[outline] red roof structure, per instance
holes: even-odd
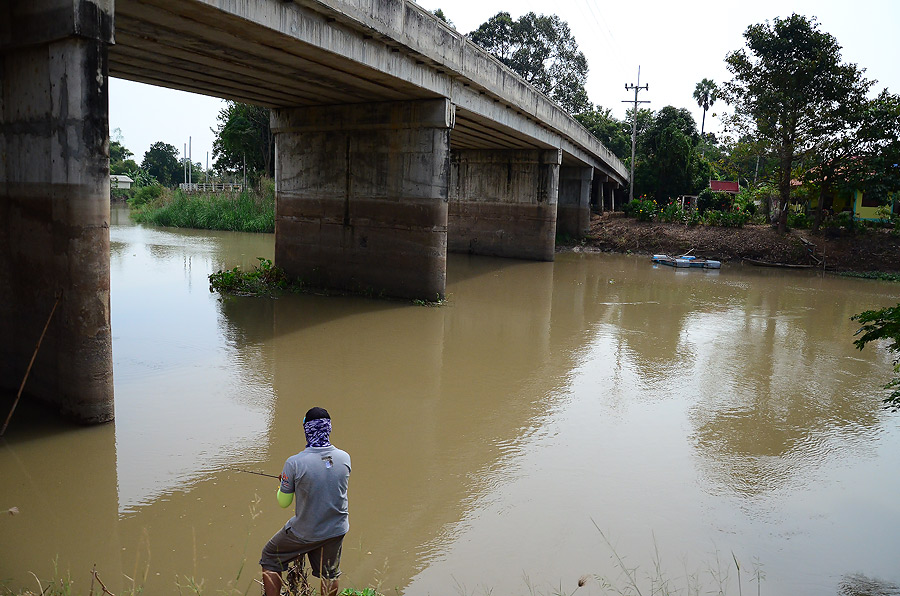
[[[725,192],[733,194],[738,194],[740,190],[739,182],[735,181],[724,181],[710,180],[710,189],[717,192]]]

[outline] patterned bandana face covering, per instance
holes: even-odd
[[[330,446],[329,437],[332,429],[331,424],[331,420],[326,418],[321,418],[303,422],[303,426],[307,441],[307,447],[325,447]]]

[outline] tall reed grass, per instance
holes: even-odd
[[[144,205],[132,205],[132,216],[135,221],[163,226],[184,228],[267,233],[274,232],[275,209],[274,188],[266,186],[263,191],[243,192],[238,195],[224,193],[188,195],[178,190],[171,192],[164,192]]]

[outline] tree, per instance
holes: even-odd
[[[111,164],[122,162],[134,156],[134,154],[118,141],[111,139],[109,149],[109,156]]]
[[[127,175],[129,172],[139,168],[138,164],[132,159],[127,159],[114,163],[110,162],[110,174],[122,174]]]
[[[723,98],[736,110],[730,120],[730,126],[751,133],[764,143],[775,156],[780,215],[778,225],[779,232],[786,232],[791,189],[792,172],[799,159],[827,134],[844,102],[866,83],[856,65],[840,63],[840,47],[833,36],[819,30],[816,20],[794,14],[788,18],[751,26],[744,32],[747,47],[727,54],[726,65],[734,78],[724,85]]]
[[[704,167],[705,160],[701,160],[699,154],[695,150],[700,140],[693,117],[687,109],[667,106],[657,113],[653,121],[640,137],[640,149],[635,170],[635,194],[648,194],[661,201],[676,197],[682,194],[693,194],[706,185],[706,180],[699,178],[709,173],[708,166]]]
[[[442,9],[439,8],[432,11],[432,14],[445,23],[449,26],[455,28],[453,22],[448,18],[446,16]]]
[[[611,115],[611,109],[598,107],[575,115],[576,119],[596,137],[600,140],[602,144],[616,155],[619,159],[624,160],[630,157],[630,127],[624,122],[618,120]]]
[[[867,180],[874,175],[879,166],[878,161],[885,143],[889,143],[892,139],[884,139],[885,135],[893,133],[895,138],[897,126],[883,120],[883,116],[891,111],[878,109],[879,101],[890,101],[885,94],[874,100],[867,100],[861,87],[854,96],[847,98],[840,111],[833,114],[836,118],[808,154],[802,180],[818,190],[818,202],[812,229],[815,233],[822,223],[826,198],[836,189],[855,190],[867,185]]]
[[[883,204],[887,203],[891,194],[900,190],[900,96],[889,93],[886,88],[875,98],[866,102],[861,125],[857,131],[859,142],[858,159],[850,159],[849,162],[857,166],[851,170],[849,182],[857,189],[878,200]]]
[[[718,89],[715,82],[704,77],[701,82],[697,83],[693,95],[699,107],[703,108],[703,115],[701,127],[701,137],[703,137],[705,129],[705,117],[706,113],[713,104],[717,98]]]
[[[508,12],[500,12],[467,35],[471,40],[492,54],[518,74],[527,82],[533,85],[571,114],[580,113],[591,108],[584,86],[587,78],[588,65],[584,54],[580,51],[567,23],[555,15],[547,16],[529,12],[517,20],[513,20]]]
[[[133,153],[124,146],[121,141],[111,139],[109,147],[110,163],[110,174],[127,174],[128,172],[138,168],[137,163],[132,159]]]
[[[246,168],[255,177],[261,175],[274,176],[274,137],[270,128],[270,112],[268,108],[228,101],[217,117],[218,125],[213,145],[214,166],[218,171],[238,173],[242,171],[246,159]]]
[[[636,131],[636,136],[639,141],[643,135],[650,127],[653,123],[656,115],[650,108],[638,108],[637,114]],[[634,115],[633,107],[626,110],[626,116],[624,122],[624,128],[629,139],[629,144],[632,131],[632,126]],[[629,151],[630,154],[630,146]]]
[[[183,170],[182,165],[178,157],[178,151],[173,145],[159,141],[152,144],[149,149],[144,155],[141,167],[144,170],[161,184],[167,186],[174,184],[182,177]]]
[[[862,325],[854,335],[860,336],[853,344],[861,351],[870,341],[881,340],[888,340],[887,349],[897,355],[894,360],[894,371],[900,374],[900,303],[895,306],[873,311],[865,311],[853,316],[850,320],[859,321]],[[885,405],[895,411],[900,410],[900,375],[891,380],[884,388],[893,390],[890,395],[884,399]]]

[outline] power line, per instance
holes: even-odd
[[[611,47],[618,56],[618,50],[616,41],[614,36],[607,24],[607,20],[603,18],[603,15],[599,6],[596,7],[600,16],[598,17],[594,10],[594,3],[590,0],[583,0],[588,9],[595,23],[597,23],[599,29],[603,30],[609,38]]]
[[[636,129],[639,103],[650,103],[650,100],[638,101],[638,94],[640,90],[649,90],[649,84],[640,85],[640,65],[638,68],[637,84],[628,85],[626,82],[625,87],[626,90],[634,90],[634,100],[623,100],[623,103],[633,103],[634,105],[632,116],[633,124],[632,140],[631,159],[631,166],[629,190],[629,202],[633,200],[634,173],[635,165],[636,139]],[[613,203],[613,211],[615,207]]]

